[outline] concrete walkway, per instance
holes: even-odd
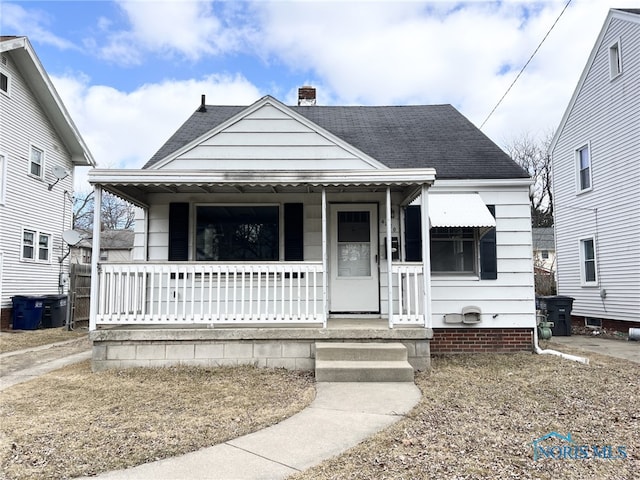
[[[386,427],[398,421],[416,405],[422,396],[415,383],[317,383],[317,397],[308,408],[276,425],[224,443],[181,456],[147,464],[125,470],[115,471],[94,477],[85,477],[84,480],[99,479],[123,480],[142,479],[166,480],[185,479],[194,480],[205,479],[210,480],[233,479],[251,480],[266,479],[282,479],[292,474],[310,467],[341,453]]]
[[[91,358],[90,342],[86,339],[75,339],[16,351],[8,352],[0,354],[0,391],[17,384],[22,383],[65,366]]]
[[[571,335],[573,336],[553,336],[550,342],[562,345],[566,345],[582,349],[589,352],[594,352],[600,354],[631,361],[636,363],[640,363],[640,342],[622,340],[610,339],[597,336]]]

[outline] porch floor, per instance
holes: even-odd
[[[230,339],[239,340],[300,339],[321,340],[338,339],[370,339],[391,340],[396,339],[431,339],[433,334],[432,329],[416,326],[403,325],[390,328],[387,320],[382,318],[348,318],[330,318],[325,329],[321,324],[246,324],[240,325],[228,324],[211,327],[200,325],[129,325],[107,326],[90,332],[90,339],[94,341],[109,341],[162,340],[166,341]]]

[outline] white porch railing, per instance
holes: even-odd
[[[398,292],[394,297],[392,320],[393,324],[425,325],[425,319],[424,309],[423,266],[420,264],[392,264],[392,270],[393,282]]]
[[[101,264],[99,276],[99,297],[96,324],[225,324],[290,322],[295,323],[324,323],[322,287],[322,262],[298,263],[220,264],[187,263]]]
[[[96,325],[120,324],[239,324],[268,323],[325,323],[325,315],[323,307],[322,280],[323,271],[321,262],[296,263],[224,264],[189,263],[163,263],[101,264],[99,274],[99,295]],[[392,323],[396,325],[424,325],[422,265],[397,263],[392,266],[393,287],[394,292]]]

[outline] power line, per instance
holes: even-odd
[[[554,22],[541,41],[527,61],[511,84],[503,95],[480,126],[481,130],[485,124],[496,110],[501,103],[515,84],[547,38],[565,11],[568,7],[572,0],[568,0],[564,7]]]

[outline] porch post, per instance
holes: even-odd
[[[431,271],[430,256],[430,224],[428,210],[429,205],[428,192],[428,185],[423,183],[421,195],[421,234],[422,252],[423,274],[423,297],[424,313],[425,319],[424,324],[425,328],[431,328],[432,323],[431,314],[431,280],[430,275]]]
[[[98,312],[99,300],[99,279],[98,264],[100,256],[101,213],[102,195],[102,189],[100,185],[94,185],[94,206],[93,229],[91,267],[91,280],[90,315],[89,330],[92,331],[96,329],[96,320]]]
[[[324,317],[323,322],[323,328],[326,328],[329,314],[328,301],[328,262],[327,239],[327,230],[328,232],[327,223],[327,202],[326,189],[324,186],[322,189],[322,260],[323,264],[322,285],[322,301]]]
[[[392,270],[392,254],[391,231],[391,198],[390,187],[386,187],[386,192],[386,246],[387,268],[388,296],[388,318],[389,328],[393,328],[393,294],[392,281],[393,277]],[[400,293],[400,287],[399,289],[399,295]]]

